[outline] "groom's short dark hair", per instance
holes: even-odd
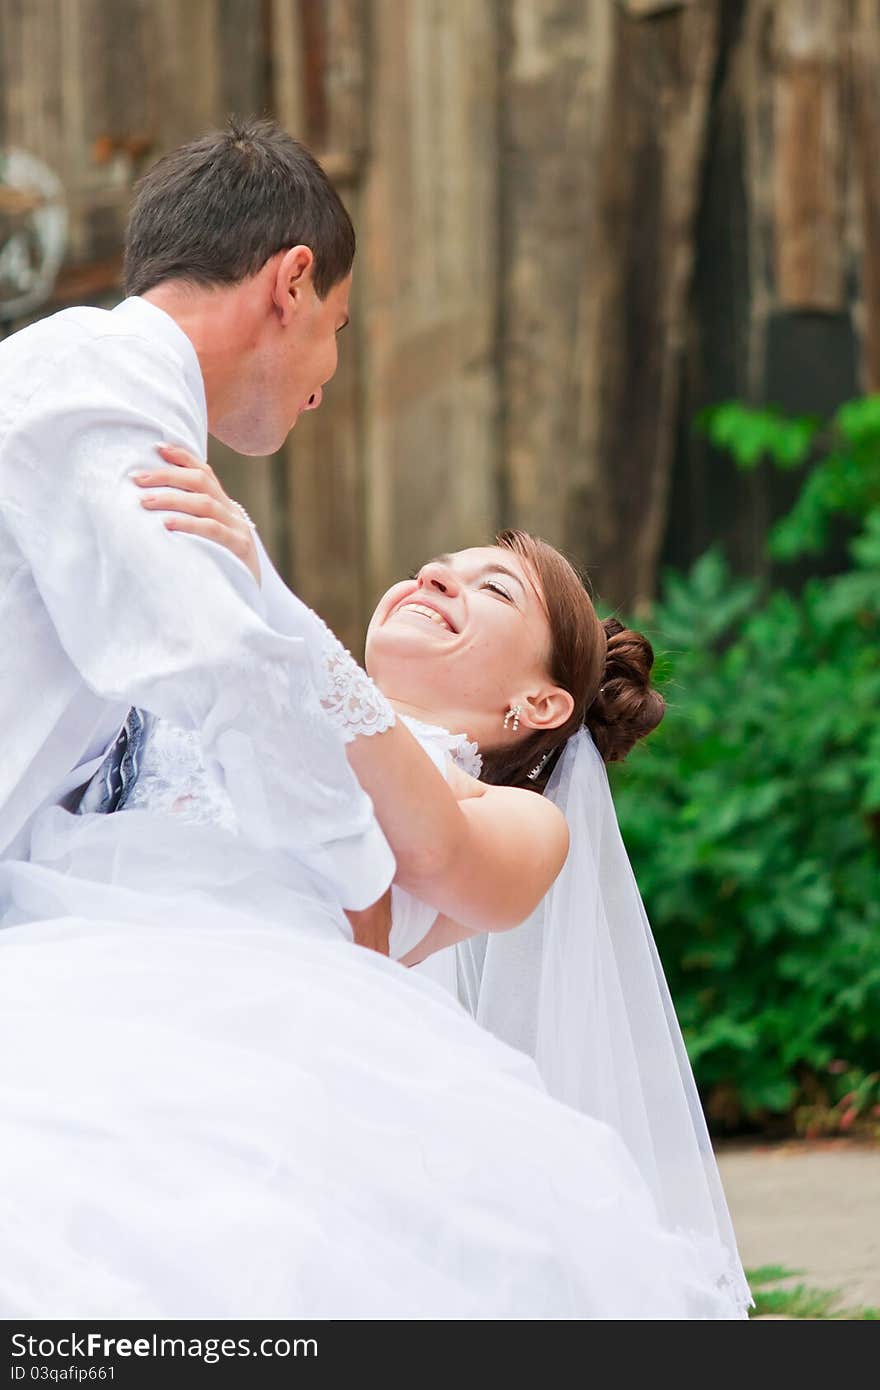
[[[181,279],[196,285],[235,284],[256,273],[273,254],[296,245],[307,245],[314,254],[313,284],[321,298],[351,270],[356,238],[348,213],[322,168],[310,153],[272,120],[231,118],[225,131],[211,132],[163,156],[139,182],[128,222],[124,260],[125,291],[130,295],[142,294],[167,279]]]

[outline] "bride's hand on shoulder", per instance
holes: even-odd
[[[174,513],[164,521],[166,529],[201,536],[222,545],[244,562],[259,585],[262,578],[253,528],[243,508],[226,494],[210,465],[178,446],[160,445],[156,451],[165,463],[149,471],[133,475],[133,481],[146,492],[140,504],[148,510]]]

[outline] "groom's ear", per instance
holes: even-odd
[[[298,245],[280,254],[276,264],[272,287],[273,303],[283,325],[287,326],[302,308],[307,290],[312,288],[314,257],[310,247]]]

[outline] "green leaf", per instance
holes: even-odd
[[[880,1001],[880,397],[848,405],[831,424],[787,419],[780,412],[727,403],[704,413],[699,427],[740,460],[764,457],[767,466],[805,468],[797,502],[774,532],[773,544],[789,556],[822,550],[841,517],[851,529],[848,559],[837,573],[771,589],[732,574],[721,548],[712,548],[685,573],[665,572],[650,625],[668,709],[662,725],[612,776],[618,812],[701,1089],[723,1088],[727,1111],[758,1121],[809,1104],[816,1076],[827,1089],[829,1059],[844,1057],[855,1077],[877,1071]]]

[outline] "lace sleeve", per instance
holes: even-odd
[[[320,657],[320,669],[317,682],[321,707],[347,743],[362,735],[371,735],[384,732],[395,724],[396,716],[392,707],[376,686],[332,632],[322,623],[323,630]]]

